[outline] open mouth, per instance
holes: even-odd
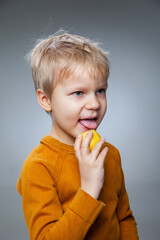
[[[97,122],[97,118],[92,118],[94,119],[80,119],[79,122],[82,127],[87,131],[87,130],[96,129],[98,126]]]

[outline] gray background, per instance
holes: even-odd
[[[62,28],[76,34],[83,35],[101,43],[105,51],[110,51],[111,73],[109,80],[108,99],[108,110],[103,122],[99,128],[99,133],[120,150],[127,189],[130,199],[130,204],[137,221],[140,239],[145,240],[160,240],[160,209],[159,205],[160,191],[160,177],[159,173],[160,167],[160,130],[159,126],[160,120],[160,98],[159,94],[160,84],[160,2],[155,0],[104,0],[92,1],[38,0],[4,0],[0,0],[0,98],[1,110],[0,117],[1,123],[0,166],[0,240],[25,240],[29,239],[23,215],[20,197],[16,189],[16,183],[25,158],[35,146],[39,144],[40,139],[49,132],[51,125],[50,118],[38,105],[32,83],[30,67],[24,60],[24,56],[29,52],[37,38],[52,34]]]

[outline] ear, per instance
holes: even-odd
[[[38,89],[37,92],[37,98],[40,105],[45,111],[50,112],[52,110],[51,105],[50,99],[48,97],[43,91],[42,89]]]

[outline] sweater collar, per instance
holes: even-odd
[[[60,149],[69,151],[74,153],[74,146],[70,145],[68,145],[60,141],[55,138],[51,137],[53,136],[47,135],[41,139],[40,143],[50,146],[51,148],[55,148],[56,147]]]

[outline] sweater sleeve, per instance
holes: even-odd
[[[80,188],[78,190],[66,211],[64,212],[60,201],[58,195],[56,187],[52,177],[48,170],[45,163],[44,165],[42,161],[33,161],[23,169],[17,185],[17,189],[22,196],[23,208],[26,223],[29,231],[30,239],[33,240],[60,240],[64,239],[69,240],[73,239],[76,240],[82,240],[85,236],[90,227],[97,217],[101,211],[104,205],[103,203],[95,199],[87,193]]]
[[[139,239],[135,219],[130,208],[128,195],[126,191],[125,184],[124,175],[121,167],[121,174],[122,184],[121,191],[119,197],[118,205],[117,210],[117,214],[120,226],[120,240],[137,240]],[[120,154],[119,157],[120,159]]]

